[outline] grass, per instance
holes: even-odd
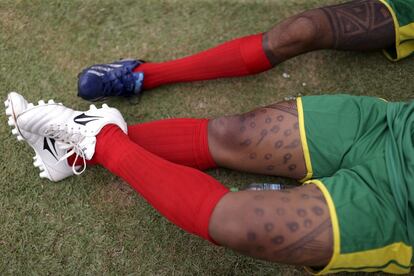
[[[52,183],[40,179],[31,163],[32,153],[29,148],[12,137],[4,113],[0,119],[1,150],[0,159],[0,275],[73,275],[77,274],[186,275],[292,275],[305,274],[301,268],[277,265],[241,256],[223,248],[215,247],[178,229],[159,215],[124,183],[101,168],[90,168],[82,177],[73,177],[59,183]],[[0,93],[4,100],[9,91],[19,91],[31,101],[53,98],[79,109],[86,109],[89,104],[76,97],[76,75],[84,67],[93,63],[110,61],[122,57],[134,57],[155,62],[179,57],[202,50],[235,37],[264,31],[283,18],[306,9],[336,2],[319,0],[294,0],[290,1],[268,0],[197,1],[115,0],[92,1],[0,0]],[[370,95],[392,100],[407,100],[413,97],[414,85],[413,79],[414,65],[413,59],[407,59],[398,63],[390,63],[379,53],[359,53],[320,51],[295,58],[260,76],[162,87],[145,94],[139,105],[132,105],[124,100],[111,100],[109,104],[120,109],[128,122],[135,123],[170,117],[210,117],[250,110],[259,105],[270,104],[287,96],[345,92],[357,95]],[[281,181],[280,179],[240,173],[221,169],[208,172],[228,186],[240,186],[259,181]],[[291,79],[283,79],[282,72],[289,72]]]

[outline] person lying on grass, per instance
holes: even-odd
[[[34,165],[41,170],[40,176],[55,181],[83,172],[87,165],[99,164],[127,182],[157,210],[174,224],[189,232],[218,245],[224,246],[253,257],[280,263],[302,265],[321,273],[344,271],[382,271],[392,273],[409,273],[411,264],[414,229],[413,183],[414,179],[414,103],[387,102],[378,98],[346,95],[300,97],[295,100],[279,102],[244,114],[207,119],[170,119],[128,126],[119,111],[104,104],[100,109],[93,105],[85,112],[75,111],[51,100],[46,103],[42,100],[36,106],[27,102],[21,95],[12,92],[6,101],[6,112],[15,135],[29,144],[35,151]],[[228,188],[201,170],[222,167],[243,171],[291,178],[306,183],[301,186],[285,190],[260,189],[229,192]]]
[[[118,111],[105,105],[99,109],[93,106],[86,112],[75,111],[52,101],[35,106],[16,93],[10,93],[6,102],[6,112],[15,135],[29,144],[35,151],[35,166],[41,170],[40,176],[55,181],[83,172],[87,165],[100,164],[126,181],[167,219],[187,231],[218,245],[224,246],[253,257],[276,262],[306,266],[314,272],[323,273],[345,271],[383,271],[391,273],[409,273],[412,260],[412,246],[414,242],[412,196],[413,168],[413,103],[389,103],[377,98],[344,95],[304,97],[277,103],[243,114],[207,119],[170,119],[128,126]],[[248,75],[265,71],[291,57],[317,49],[364,50],[384,49],[389,59],[398,60],[412,54],[414,1],[357,1],[307,11],[285,20],[266,33],[236,39],[190,57],[161,63],[146,63],[136,60],[94,65],[84,70],[79,77],[78,95],[88,100],[96,100],[112,96],[132,96],[164,84]],[[224,167],[237,170],[292,178],[307,184],[283,190],[261,189],[231,192],[216,180],[200,171],[216,167]]]

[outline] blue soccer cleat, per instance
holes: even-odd
[[[142,61],[128,59],[130,60],[122,60],[107,64],[99,64],[93,65],[85,69],[79,74],[78,81],[78,96],[79,96],[86,100],[95,101],[101,100],[108,97],[117,96],[121,96],[128,97],[141,94],[143,86],[144,72],[133,72],[134,68],[135,68],[144,62]]]

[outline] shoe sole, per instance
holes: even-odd
[[[14,108],[13,102],[9,94],[7,99],[4,103],[6,110],[6,114],[8,118],[8,124],[12,130],[12,134],[16,137],[18,141],[28,141],[23,136],[17,124],[17,120]],[[39,176],[42,178],[46,178],[52,181],[54,181],[47,170],[45,165],[42,159],[34,146],[33,147],[30,143],[26,143],[35,151],[35,155],[33,158],[34,162],[33,163],[34,167],[38,168],[40,171]],[[28,103],[27,108],[30,108],[34,107],[33,103]],[[37,103],[40,105],[44,105],[45,103],[42,99]],[[56,103],[52,100],[49,100],[48,103]]]

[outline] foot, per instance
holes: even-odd
[[[79,96],[86,100],[95,101],[114,96],[121,96],[128,97],[141,94],[143,85],[144,73],[142,72],[133,72],[134,69],[144,62],[136,60],[121,60],[107,64],[99,64],[93,65],[85,69],[79,74],[78,83],[78,96]]]
[[[67,151],[57,146],[55,140],[47,137],[45,137],[28,132],[22,129],[17,122],[16,119],[19,115],[27,109],[33,107],[33,104],[27,102],[24,97],[12,91],[5,102],[6,110],[6,114],[8,117],[8,123],[11,128],[12,126],[12,133],[16,136],[19,141],[24,141],[30,145],[35,152],[34,161],[34,166],[40,169],[40,178],[46,178],[52,181],[59,181],[74,174],[71,166],[67,162],[67,160],[58,161],[66,155]],[[53,104],[53,99],[48,102]],[[73,169],[78,170],[78,165]]]
[[[127,134],[127,125],[119,111],[117,109],[108,107],[105,103],[101,108],[97,108],[92,104],[89,110],[84,112],[74,110],[66,107],[61,104],[50,102],[39,101],[39,105],[27,108],[16,116],[15,120],[20,130],[26,132],[53,139],[62,147],[70,151],[65,156],[75,154],[85,160],[91,160],[95,152],[96,136],[105,125],[112,124],[117,125]]]

